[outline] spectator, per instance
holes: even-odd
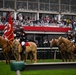
[[[76,21],[74,21],[73,24],[73,29],[76,30]]]
[[[44,47],[48,47],[48,40],[46,38],[43,43],[44,45]]]

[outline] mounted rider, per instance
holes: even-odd
[[[75,41],[73,37],[73,34],[71,30],[69,30],[68,33],[67,37],[68,39],[69,40],[74,43]]]
[[[73,37],[72,33],[69,29],[68,34],[67,36],[68,40],[72,41]]]
[[[22,54],[26,54],[25,53],[26,45],[25,47],[26,39],[26,35],[23,28],[21,26],[20,31],[20,42],[22,46]]]

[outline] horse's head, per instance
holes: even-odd
[[[18,40],[16,39],[15,39],[12,44],[12,49],[13,53],[17,52],[19,47],[19,43],[20,44]]]
[[[56,46],[57,44],[56,45],[57,39],[52,38],[52,40],[50,42],[50,47]]]
[[[14,41],[13,39],[12,48],[12,52],[16,60],[19,61],[20,60],[20,56],[21,46],[19,40],[15,39]]]

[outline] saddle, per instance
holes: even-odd
[[[26,50],[25,52],[26,46],[30,46],[31,45],[27,42],[26,41],[25,45],[22,46],[22,50],[21,55],[24,54],[26,54]]]
[[[29,46],[31,45],[27,42],[26,41],[25,46]]]
[[[29,42],[27,42],[23,45],[27,46],[30,46]],[[21,43],[21,45],[22,45],[22,44]]]

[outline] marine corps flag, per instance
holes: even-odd
[[[8,17],[8,22],[5,27],[4,29],[4,33],[3,36],[6,40],[10,41],[14,39],[14,35],[13,28],[13,24],[12,19],[10,11]]]

